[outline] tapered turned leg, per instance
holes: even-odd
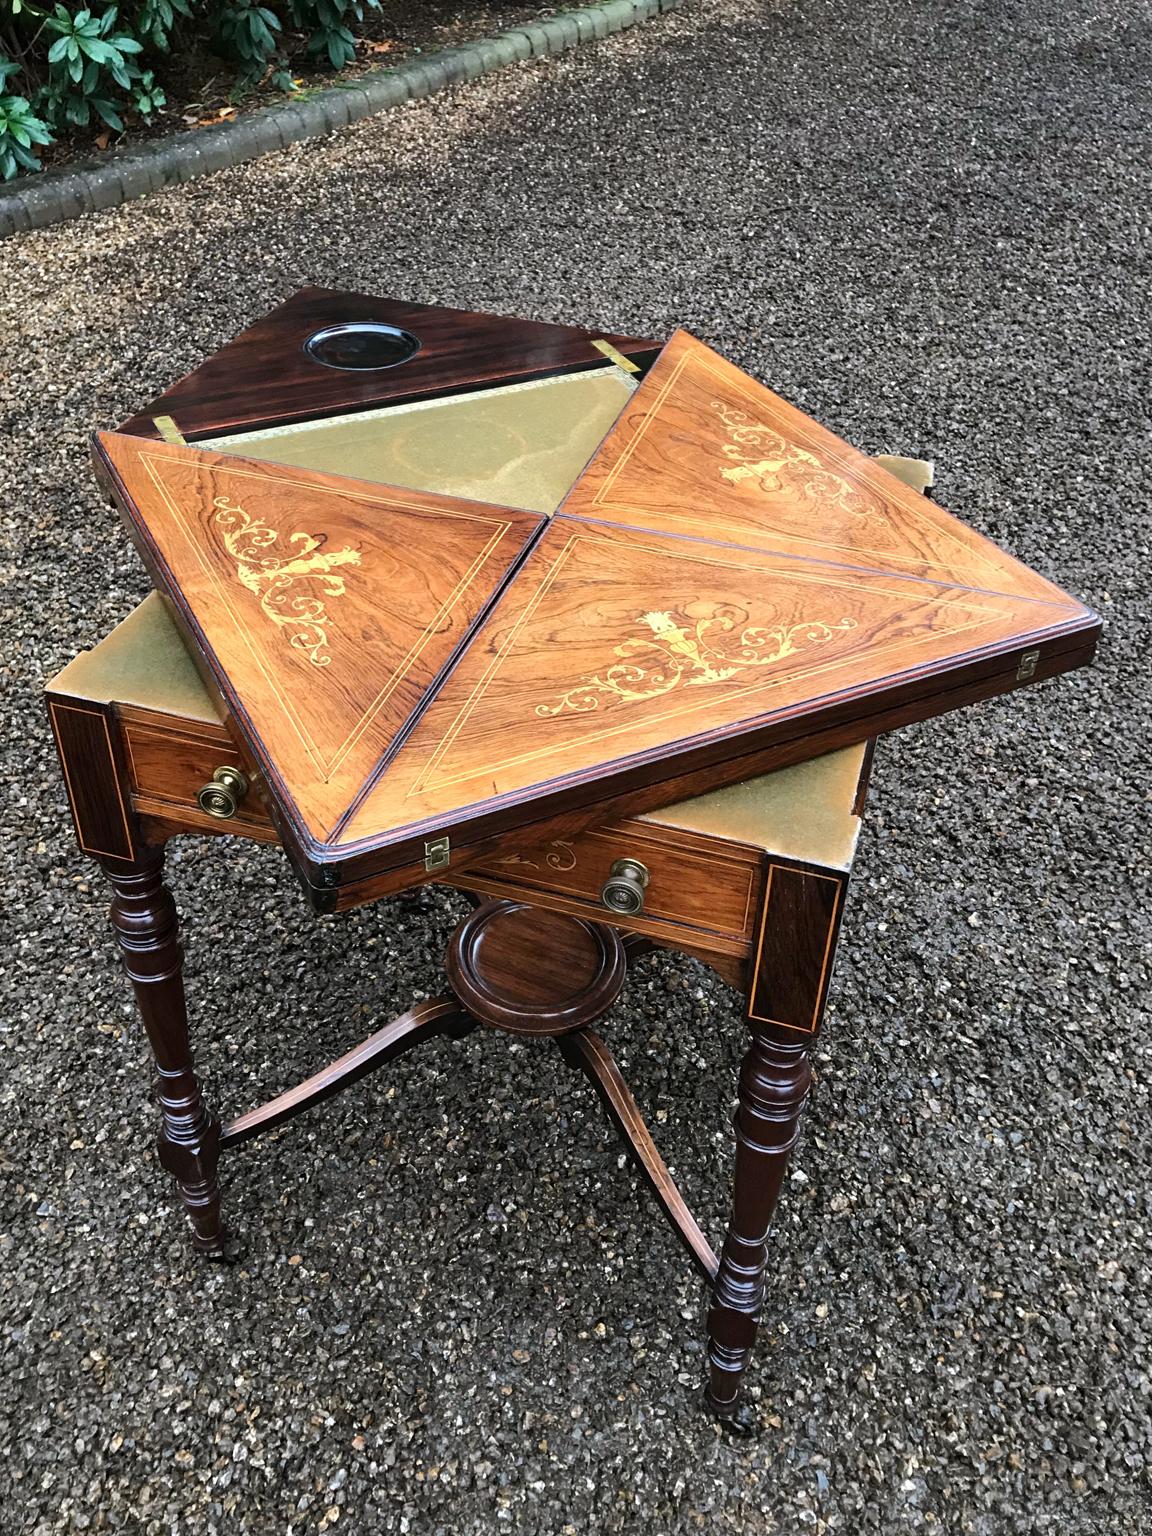
[[[163,850],[150,850],[134,863],[103,861],[115,891],[110,917],[156,1062],[155,1087],[163,1118],[157,1149],[161,1164],[173,1176],[193,1229],[193,1242],[199,1251],[222,1256],[225,1248],[217,1174],[219,1123],[204,1104],[194,1071],[189,1041],[175,903],[163,880]]]
[[[751,1022],[752,1040],[742,1065],[736,1121],[736,1162],[732,1217],[723,1247],[708,1320],[709,1406],[723,1418],[732,1418],[737,1412],[741,1380],[750,1357],[763,1304],[768,1253],[768,1233],[791,1151],[795,1144],[811,1078],[808,1054],[809,1040]]]

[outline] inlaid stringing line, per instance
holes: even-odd
[[[84,842],[80,829],[79,817],[75,812],[77,803],[68,766],[67,754],[62,748],[62,741],[57,718],[57,711],[65,711],[75,714],[94,716],[100,720],[103,728],[120,813],[128,847],[132,848],[133,840],[116,765],[111,736],[106,715],[101,711],[85,709],[71,704],[62,704],[50,699],[49,711],[70,803],[73,809],[78,844],[84,852],[94,855],[131,860],[131,855],[115,854],[105,850],[90,847]]]
[[[171,461],[142,454],[142,458],[153,481],[206,574],[222,604],[309,754],[317,765],[324,781],[328,782],[424,650],[440,624],[461,598],[511,527],[511,523],[469,513],[459,514],[466,520],[487,525],[494,529],[489,541],[396,668],[331,758],[325,761],[316,742],[292,707],[289,699],[254,647],[215,568],[205,559],[190,532],[182,511],[170,495],[154,467]],[[436,514],[440,510],[402,501],[391,502],[384,497],[367,497],[372,500],[422,515]],[[251,472],[248,477],[282,483],[279,476]],[[181,460],[199,471],[203,468],[195,460]],[[224,473],[247,473],[229,468]],[[306,488],[307,482],[289,482]]]
[[[318,748],[281,687],[250,638],[246,626],[242,624],[232,605],[228,591],[187,525],[182,512],[158,474],[156,466],[171,462],[167,459],[155,459],[150,455],[141,451],[140,459],[181,534],[228,616],[234,629],[289,723],[295,731],[305,751],[314,763],[322,780],[327,781],[323,761]],[[177,460],[201,472],[203,467],[196,460]]]
[[[723,373],[708,357],[685,352],[651,404],[644,419],[593,496],[592,506],[634,516],[640,510],[624,500],[609,500],[610,491],[640,445],[649,427],[654,424],[670,393],[689,364],[695,364],[713,376],[723,388],[740,396],[755,411],[756,423],[771,431],[780,431],[761,421],[765,403],[746,387]],[[934,523],[925,507],[918,503],[915,492],[899,498],[898,506],[919,524],[924,535],[946,539],[967,558],[973,557],[995,576],[1003,575],[1003,568],[994,555],[968,542],[942,522]],[[860,557],[867,555],[911,566],[923,566],[938,570],[949,570],[942,560],[928,556],[914,556],[863,545],[848,545],[810,537],[802,533],[789,533],[781,537],[821,549],[841,551]],[[854,459],[804,428],[802,414],[782,402],[799,420],[790,423],[789,430],[796,440],[855,478],[857,469]],[[746,525],[725,519],[709,519],[709,525],[735,535],[746,534]],[[661,517],[699,528],[699,518],[661,508]],[[1019,563],[997,549],[996,553],[1014,565]],[[994,586],[991,591],[1010,597]],[[1069,608],[1075,606],[1063,601],[1059,606]],[[887,505],[880,492],[870,488]]]
[[[777,867],[810,878],[832,881],[837,887],[832,911],[829,918],[821,969],[811,1021],[807,1026],[792,1024],[755,1013],[750,1005],[747,1015],[758,1022],[773,1024],[809,1035],[815,1031],[828,974],[833,938],[846,884],[843,879],[809,870],[797,871],[786,866],[770,863],[764,897],[763,914],[756,952],[751,974],[753,979],[751,996],[754,1001],[758,991],[760,963],[769,918],[771,889]]]
[[[448,732],[405,798],[450,786],[489,772],[487,767],[430,783],[431,775],[483,695],[510,648],[578,541],[613,545],[613,541],[590,535],[572,534],[535,596],[459,711]],[[965,598],[941,600],[934,609],[959,606],[980,616],[968,623],[936,631],[922,638],[946,639],[1005,617],[1002,611],[982,608]],[[860,582],[847,582],[790,570],[783,573],[806,584],[853,590],[866,590],[877,595],[899,597],[907,594]],[[698,554],[676,552],[637,545],[644,553],[743,571],[748,563],[719,560],[702,560]],[[582,748],[636,727],[635,718],[580,738],[578,744]],[[810,668],[788,671],[787,681],[799,681],[844,664],[844,658],[833,658]],[[655,725],[698,709],[696,701],[646,717],[644,725]],[[784,677],[756,682],[726,695],[728,701],[780,686]],[[557,752],[554,743],[513,758],[503,759],[501,767],[516,766]],[[869,657],[877,657],[909,643],[904,639],[869,651]],[[771,573],[772,566],[757,568]]]
[[[483,549],[422,633],[412,645],[392,676],[365,713],[360,722],[339,749],[331,764],[333,773],[359,740],[386,700],[405,678],[428,644],[441,623],[451,612],[507,533],[511,525],[506,523],[499,525]]]
[[[790,671],[785,678],[769,679],[727,695],[729,701],[781,686],[783,682],[799,682],[844,665],[843,657],[804,669]],[[425,781],[414,786],[407,796],[441,790],[491,772],[490,768],[483,768],[440,779],[433,783]],[[635,719],[585,736],[559,750],[568,751],[582,749],[627,731],[636,731]],[[503,768],[518,766],[540,758],[557,755],[558,748],[551,746],[502,760],[499,766]],[[933,632],[935,638],[945,639],[968,632],[992,621],[993,615],[977,619],[969,623]],[[642,725],[651,726],[692,712],[699,706],[692,702],[647,718]],[[907,641],[896,641],[868,652],[870,658],[898,649]]]
[[[449,748],[505,657],[517,636],[557,577],[580,536],[573,533],[558,555],[522,614],[458,713],[438,747],[406,797],[423,792],[427,779]]]

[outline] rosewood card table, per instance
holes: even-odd
[[[821,1023],[875,737],[886,731],[1088,663],[1101,627],[1093,613],[933,504],[912,465],[867,459],[683,331],[665,343],[309,288],[273,312],[123,425],[94,439],[95,466],[149,569],[156,592],[48,686],[48,702],[79,844],[105,868],[113,887],[112,921],[156,1059],[161,1163],[174,1178],[200,1251],[227,1257],[217,1176],[220,1153],[303,1111],[427,1038],[488,1028],[556,1038],[563,1059],[589,1076],[657,1201],[710,1286],[708,1404],[733,1422],[763,1300],[769,1226],[810,1083],[808,1053]],[[191,1059],[174,904],[162,878],[165,841],[184,833],[226,833],[282,845],[315,911],[342,911],[431,881],[449,884],[472,898],[445,956],[446,995],[417,1005],[305,1082],[223,1125],[203,1100]],[[621,992],[629,960],[655,946],[698,956],[744,993],[749,1042],[739,1081],[732,1217],[718,1256],[684,1203],[596,1026]]]

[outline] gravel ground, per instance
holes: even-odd
[[[6,753],[3,1153],[7,1183],[0,1527],[6,1532],[273,1533],[898,1532],[1130,1534],[1149,1528],[1148,895],[1148,386],[1149,24],[1140,7],[1027,0],[799,0],[756,7],[715,0],[575,56],[509,71],[334,137],[5,247],[0,285],[6,376],[2,514],[13,574],[3,612],[15,708]],[[84,434],[123,415],[303,283],[325,283],[655,335],[683,323],[868,450],[919,451],[938,461],[941,500],[1105,612],[1110,631],[1097,669],[906,732],[884,745],[808,1130],[782,1208],[766,1322],[750,1378],[762,1434],[732,1442],[699,1412],[702,1292],[662,1225],[654,1226],[591,1096],[547,1051],[491,1037],[431,1048],[229,1163],[226,1199],[249,1256],[231,1273],[196,1263],[152,1159],[146,1049],[105,941],[101,881],[74,851],[38,701],[40,681],[120,618],[146,587],[140,566],[91,485]],[[437,980],[453,899],[434,891],[340,920],[311,921],[276,853],[204,841],[174,851],[201,1061],[214,1100],[234,1112],[327,1059]],[[731,1151],[728,1115],[742,1032],[734,994],[700,966],[663,957],[639,966],[610,1035],[707,1227],[721,1231]]]

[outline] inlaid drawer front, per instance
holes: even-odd
[[[192,722],[162,723],[133,717],[122,719],[126,755],[135,795],[144,800],[162,801],[199,815],[201,791],[225,769],[238,769],[248,777],[241,757],[230,737],[222,729],[206,727],[202,730]],[[249,793],[233,818],[236,823],[268,823],[268,816],[258,795]]]
[[[605,885],[621,866],[642,865],[648,876],[643,892],[643,916],[743,938],[751,932],[759,867],[755,851],[728,844],[705,848],[702,840],[630,821],[573,836],[518,848],[474,866],[476,874],[529,890],[545,890],[594,904],[600,911],[613,910],[603,899]]]

